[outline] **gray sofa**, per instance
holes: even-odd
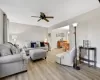
[[[26,44],[24,47],[24,48],[33,49],[43,49],[47,51],[48,51],[48,45],[47,44],[43,44],[45,45],[41,47],[40,42],[42,41],[35,41],[37,42],[33,42],[29,43],[31,42],[27,43]],[[31,45],[31,43],[37,43],[33,45],[35,46],[33,48]]]
[[[27,61],[24,57],[23,59],[23,53],[22,53],[15,47],[11,44],[7,43],[8,44],[0,44],[0,78],[15,74],[21,72],[27,71]]]

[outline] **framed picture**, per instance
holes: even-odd
[[[83,40],[83,47],[89,47],[90,46],[89,41],[90,40]]]
[[[64,37],[64,33],[60,33],[60,37]]]
[[[51,33],[48,33],[48,37],[51,37]]]
[[[58,33],[57,32],[56,37],[64,37],[65,36],[64,33]]]

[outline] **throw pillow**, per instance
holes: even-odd
[[[11,55],[10,50],[11,49],[3,44],[0,44],[0,56],[4,56]]]
[[[14,47],[16,48],[16,53],[20,53],[20,50],[19,45],[15,44],[14,43]]]
[[[0,52],[2,57],[3,56],[11,55],[10,49],[2,49]]]
[[[31,42],[31,48],[36,48],[36,42]]]
[[[12,46],[12,50],[13,54],[17,54],[20,53],[20,49],[15,47],[16,46]]]
[[[13,52],[11,48],[10,51],[13,56]]]
[[[36,43],[38,48],[39,46],[40,48],[40,41],[37,41]]]
[[[16,54],[16,47],[12,46],[11,45],[11,50],[13,54]]]
[[[45,47],[45,46],[44,42],[40,42],[40,47]]]

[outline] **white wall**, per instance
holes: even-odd
[[[3,42],[3,12],[0,8],[0,44],[4,43]]]
[[[100,55],[99,52],[100,54],[100,8],[98,8],[94,10],[84,14],[68,20],[55,25],[56,26],[51,27],[50,30],[60,27],[62,27],[63,24],[63,26],[70,25],[70,44],[71,48],[74,47],[74,33],[73,35],[74,30],[72,26],[72,25],[74,22],[78,22],[77,31],[77,46],[82,45],[83,45],[83,40],[87,40],[86,39],[90,40],[91,44],[89,44],[93,47],[96,47],[97,49],[97,66],[100,67],[100,57],[99,59]],[[93,58],[93,56],[90,57]]]
[[[24,42],[37,41],[44,41],[45,37],[46,39],[48,34],[48,29],[46,28],[35,26],[22,24],[14,23],[9,23],[9,35],[10,33],[9,39],[12,43],[13,41],[11,36],[13,35],[17,35],[17,43],[22,44],[23,46]]]

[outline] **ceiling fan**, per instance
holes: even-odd
[[[36,22],[39,22],[41,20],[46,20],[44,21],[48,22],[50,21],[46,18],[50,18],[53,19],[55,17],[51,16],[46,16],[45,13],[41,12],[40,11],[40,16],[30,16],[33,17],[38,18],[40,19]]]

